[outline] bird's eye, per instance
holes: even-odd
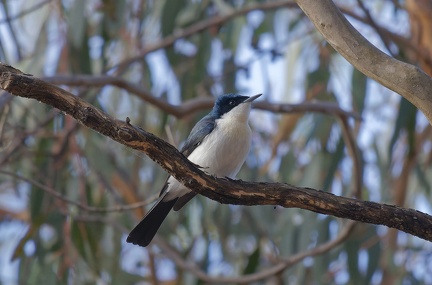
[[[229,103],[229,105],[234,105],[235,103],[235,101],[234,100],[230,100]]]

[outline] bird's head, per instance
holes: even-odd
[[[218,119],[223,119],[227,118],[239,121],[247,121],[250,111],[251,107],[251,103],[256,99],[262,95],[262,94],[255,95],[250,97],[234,94],[227,94],[221,96],[217,98],[213,109],[213,113],[215,114]]]

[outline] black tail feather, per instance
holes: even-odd
[[[151,241],[160,227],[162,223],[176,202],[177,202],[178,198],[168,201],[163,201],[163,196],[152,208],[134,229],[130,233],[127,239],[127,242],[141,246],[146,247]]]

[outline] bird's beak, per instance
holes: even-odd
[[[245,100],[243,103],[246,103],[251,102],[255,100],[261,96],[263,94],[258,94],[253,96],[252,96]]]

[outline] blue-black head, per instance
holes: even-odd
[[[238,106],[244,103],[250,103],[262,95],[263,94],[259,94],[254,96],[249,97],[236,94],[228,94],[220,96],[216,99],[212,112],[216,115],[217,119],[221,117],[225,114],[229,112]]]

